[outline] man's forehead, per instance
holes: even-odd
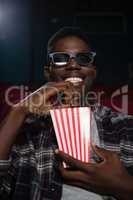
[[[54,44],[53,49],[55,51],[81,51],[79,50],[83,51],[87,51],[90,50],[89,44],[86,42],[81,38],[74,36],[69,36],[67,37],[61,38],[57,40]]]

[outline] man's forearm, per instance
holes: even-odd
[[[21,126],[25,118],[26,114],[22,108],[13,108],[2,124],[0,130],[0,160],[3,160],[8,159],[8,156],[11,148],[16,138],[17,132],[18,130]]]

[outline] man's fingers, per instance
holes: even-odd
[[[81,164],[79,160],[77,160],[71,156],[69,156],[69,155],[64,153],[61,151],[56,150],[55,152],[58,157],[67,164],[72,167],[76,169],[78,169]],[[84,168],[85,167],[84,164],[83,162],[81,167]]]
[[[94,171],[94,168],[96,164],[94,163],[86,163],[76,159],[71,156],[69,156],[69,155],[62,152],[63,151],[55,150],[55,153],[58,157],[59,158],[71,167],[75,169],[83,171],[89,173],[90,171],[90,173]]]
[[[65,181],[69,181],[80,182],[87,183],[88,178],[87,174],[78,170],[71,170],[71,168],[69,169],[70,168],[65,168],[62,166],[60,166],[60,172],[62,176]]]
[[[97,146],[93,144],[92,147],[94,152],[101,158],[102,158],[103,161],[108,160],[114,155],[115,155],[117,154],[112,151],[107,150]]]
[[[104,149],[93,144],[92,146],[93,150],[96,154],[98,156],[101,158],[103,159],[101,160],[107,160],[108,158],[108,154],[107,150]]]
[[[68,88],[72,87],[72,84],[68,82],[62,82],[60,83],[60,82],[53,85],[51,84],[46,86],[46,88],[44,90],[45,99],[46,101],[50,99],[52,97],[56,96],[57,99],[54,99],[60,102],[61,103],[62,103],[63,99],[64,101],[66,96],[70,96],[67,91],[68,91]]]
[[[33,110],[38,109],[43,109],[44,106],[44,110],[50,110],[51,106],[54,107],[60,100],[60,95],[58,95],[59,93],[64,91],[67,90],[68,86],[69,88],[71,84],[68,82],[60,82],[58,83],[50,83],[43,86],[42,86],[33,92],[31,93],[18,103],[15,105],[13,106],[15,107],[20,105],[21,106],[30,107],[30,111],[32,111],[34,107],[35,109]],[[50,102],[50,100],[53,96],[53,102]],[[32,106],[32,110],[31,108]]]

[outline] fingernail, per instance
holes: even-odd
[[[55,154],[58,154],[59,152],[59,150],[57,149],[55,149]]]

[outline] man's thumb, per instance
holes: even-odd
[[[108,157],[108,151],[102,148],[97,146],[98,145],[92,144],[92,148],[93,150],[96,154],[98,156],[103,160],[106,160]]]

